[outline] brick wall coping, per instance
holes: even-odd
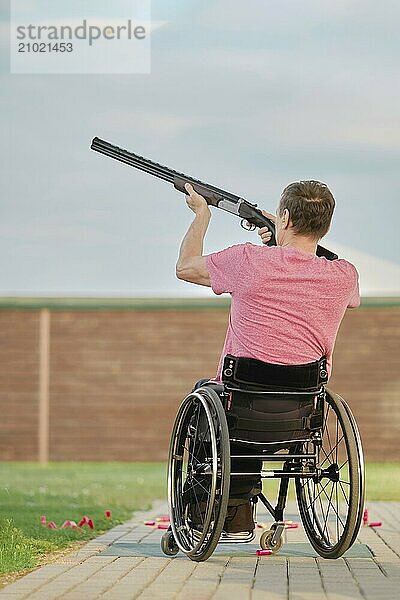
[[[49,297],[0,297],[0,310],[5,309],[22,310],[47,308],[53,310],[127,310],[131,311],[140,310],[181,310],[204,309],[227,309],[230,305],[230,298],[226,297],[222,298],[194,298],[136,297],[128,297],[124,298],[112,297]]]
[[[227,309],[230,304],[230,298],[226,297],[216,298],[162,298],[147,297],[141,298],[137,297],[119,298],[115,297],[109,298],[101,297],[5,297],[0,297],[0,310],[11,309],[16,310],[39,309],[46,308],[54,310],[170,310],[215,309]],[[400,308],[400,297],[363,297],[361,308]]]

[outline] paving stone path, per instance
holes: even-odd
[[[400,594],[400,503],[372,502],[368,504],[370,521],[383,521],[383,526],[378,528],[363,527],[356,543],[345,556],[337,560],[324,560],[316,555],[307,541],[302,527],[286,531],[286,542],[277,556],[257,557],[255,551],[259,544],[221,545],[206,563],[195,563],[180,554],[171,559],[163,555],[158,546],[163,531],[143,525],[144,519],[166,513],[165,505],[159,502],[150,513],[138,513],[128,522],[112,529],[56,563],[40,568],[6,587],[0,593],[0,600],[96,600],[154,600],[158,599],[173,600],[262,600],[395,600]],[[300,522],[294,503],[289,508],[286,518]],[[259,521],[268,521],[267,515],[260,513]]]

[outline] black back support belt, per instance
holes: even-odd
[[[317,361],[310,363],[295,365],[281,365],[264,362],[256,359],[245,357],[235,357],[229,354],[224,357],[222,373],[222,382],[232,385],[256,386],[267,390],[310,391],[315,390],[328,381],[328,374],[327,370],[326,357],[323,357]]]
[[[268,432],[293,431],[298,430],[315,430],[321,427],[323,418],[322,411],[318,410],[306,417],[302,417],[298,419],[289,419],[271,422],[244,418],[233,415],[228,415],[228,424],[230,429],[234,429],[247,431]]]

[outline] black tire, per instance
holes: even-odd
[[[179,548],[176,543],[172,531],[168,531],[161,537],[161,548],[164,554],[168,556],[175,556],[179,552]]]
[[[282,547],[284,541],[282,535],[276,544],[272,544],[272,539],[275,532],[272,528],[262,533],[260,537],[260,547],[265,550],[268,549],[274,554],[278,553]]]
[[[322,444],[316,447],[319,458],[320,476],[313,478],[296,478],[296,489],[297,501],[303,525],[310,542],[319,555],[328,559],[336,559],[343,555],[355,541],[361,525],[364,502],[364,463],[360,437],[356,422],[348,406],[340,396],[327,389],[324,404],[324,418],[321,432]],[[303,452],[314,452],[314,442],[306,442],[303,447]]]
[[[350,408],[343,398],[336,393],[336,397],[341,400],[341,402],[351,422],[356,442],[357,450],[359,455],[360,471],[360,486],[359,484],[360,495],[358,503],[359,513],[357,517],[352,540],[349,546],[350,548],[356,539],[360,529],[362,522],[365,500],[365,469],[363,452],[361,438],[357,424],[354,416],[352,413]]]
[[[229,496],[230,478],[230,445],[228,428],[225,413],[218,393],[209,387],[203,387],[194,391],[184,399],[178,411],[171,437],[168,465],[168,499],[172,531],[178,548],[191,559],[198,562],[206,560],[213,552],[219,540],[224,524]]]

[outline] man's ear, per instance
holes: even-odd
[[[282,225],[283,228],[288,228],[290,224],[293,226],[293,223],[292,223],[289,210],[286,208],[285,208],[281,217]],[[285,226],[284,224],[285,222]]]

